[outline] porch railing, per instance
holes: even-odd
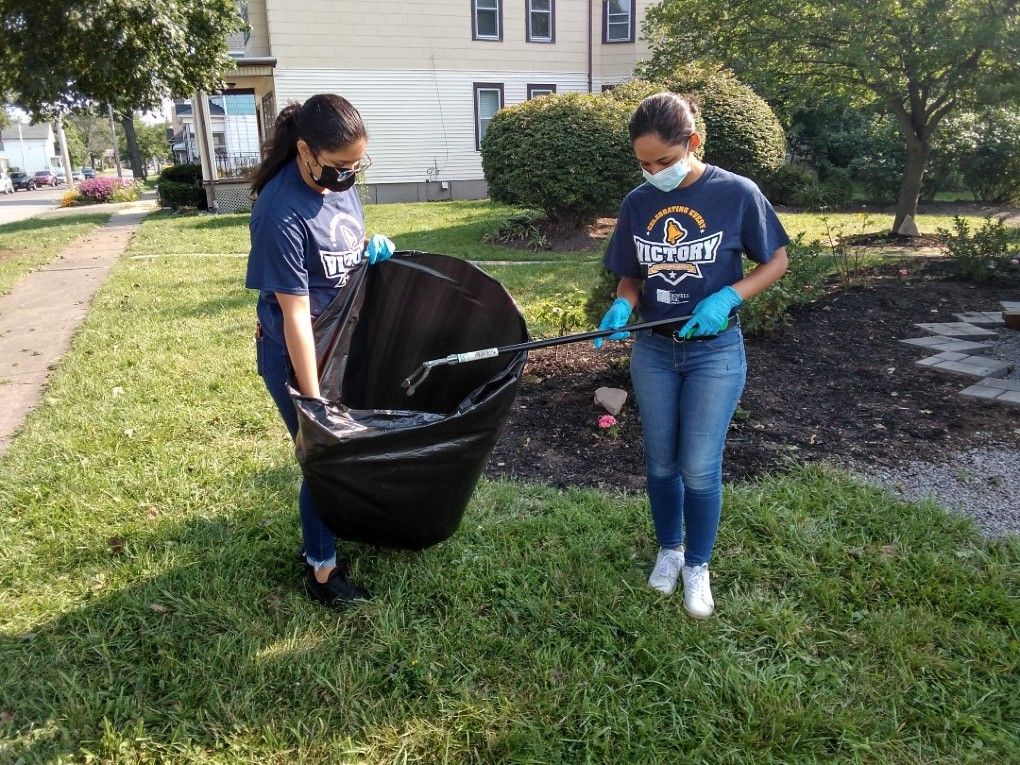
[[[250,174],[260,164],[261,156],[257,153],[226,153],[217,152],[215,158],[218,176],[222,178],[242,178]]]

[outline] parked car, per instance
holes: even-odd
[[[80,182],[84,180],[84,174],[79,170],[72,170],[72,179],[76,182]]]
[[[13,194],[15,189],[14,188],[13,183],[10,177],[6,172],[0,171],[0,193],[7,194]]]
[[[85,179],[91,179],[96,177],[96,172],[92,167],[84,166],[81,169],[81,173]]]
[[[56,175],[49,169],[37,171],[34,175],[34,179],[37,186],[49,186],[54,187],[58,185],[58,181]]]
[[[37,189],[37,184],[33,176],[31,176],[24,172],[15,172],[10,175],[14,190],[24,190],[29,191]]]
[[[57,184],[62,185],[66,183],[66,179],[64,171],[61,169],[54,169],[53,174],[56,179]]]

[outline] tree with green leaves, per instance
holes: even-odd
[[[165,98],[187,98],[197,90],[212,90],[222,86],[222,74],[233,66],[227,52],[227,36],[242,25],[236,0],[31,0],[0,0],[0,101],[16,103],[41,121],[82,109],[112,107],[123,120],[131,121],[136,110],[146,111],[159,107]]]
[[[843,95],[862,107],[877,108],[895,117],[905,144],[906,162],[900,184],[893,230],[897,232],[907,215],[915,216],[923,175],[935,132],[949,114],[986,103],[1015,102],[1020,98],[1020,79],[1016,75],[1016,63],[1020,58],[1019,0],[872,0],[866,3],[837,0],[703,0],[695,6],[679,0],[665,0],[647,13],[645,34],[654,52],[647,71],[652,76],[672,70],[677,64],[700,59],[720,60],[751,81],[770,80],[806,102]]]

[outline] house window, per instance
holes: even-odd
[[[256,114],[255,103],[255,99],[253,94],[227,94],[225,97],[227,114],[234,116],[245,115],[252,116]]]
[[[480,151],[481,142],[492,118],[503,106],[504,94],[504,88],[502,83],[474,83],[474,103],[476,150]]]
[[[241,18],[244,24],[243,31],[243,39],[245,46],[249,42],[251,35],[251,31],[249,15],[249,8],[247,2],[243,1],[239,3],[239,10]]]
[[[497,41],[502,40],[502,0],[472,0],[472,26],[473,40],[492,40]]]
[[[604,6],[603,43],[634,43],[634,30],[635,0],[606,0]]]
[[[528,100],[537,97],[545,95],[554,94],[557,92],[555,84],[527,84],[527,96]]]
[[[555,0],[526,0],[527,16],[526,25],[528,42],[551,43],[555,41],[555,25],[554,20]]]

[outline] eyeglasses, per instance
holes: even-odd
[[[372,158],[366,155],[351,168],[338,167],[319,162],[321,167],[330,167],[338,173],[337,180],[342,183],[357,175],[366,171],[373,163]]]

